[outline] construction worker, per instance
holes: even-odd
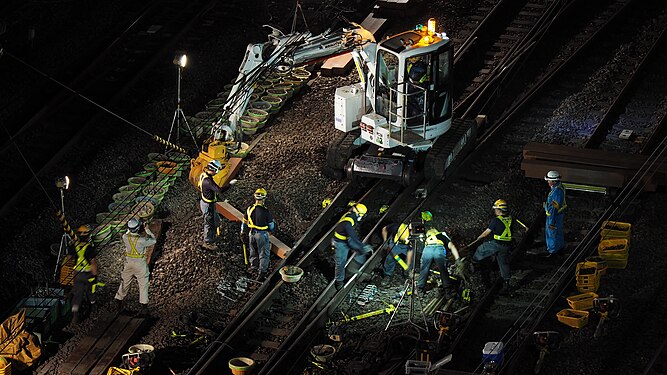
[[[487,258],[495,255],[503,282],[503,289],[506,290],[510,288],[510,277],[511,279],[509,258],[512,247],[512,228],[513,220],[509,213],[509,208],[507,203],[504,199],[499,199],[494,202],[493,208],[495,217],[491,219],[486,229],[479,235],[474,242],[465,247],[470,247],[474,244],[481,241],[493,233],[493,239],[485,242],[478,246],[472,258],[473,265]]]
[[[241,234],[243,236],[248,233],[250,273],[258,272],[256,279],[258,281],[264,281],[268,273],[268,269],[270,256],[270,247],[269,232],[274,232],[275,228],[275,222],[270,212],[264,205],[267,195],[267,191],[263,188],[258,188],[254,194],[255,203],[247,208],[242,221]]]
[[[72,289],[72,322],[76,324],[80,321],[79,312],[85,297],[89,302],[92,310],[95,308],[95,300],[92,291],[92,286],[91,279],[94,279],[98,274],[98,263],[96,257],[96,251],[91,241],[90,234],[92,230],[92,225],[82,225],[77,230],[77,238],[69,249],[69,253],[64,261],[75,259],[73,284]]]
[[[201,193],[200,208],[202,212],[204,220],[204,230],[203,228],[204,243],[202,247],[207,250],[217,250],[216,242],[217,240],[217,230],[220,224],[220,216],[217,212],[215,207],[216,203],[223,192],[227,190],[228,186],[222,188],[216,184],[213,178],[222,168],[222,163],[218,160],[211,160],[204,169],[199,178],[198,186]],[[230,181],[231,186],[234,180]]]
[[[335,277],[335,286],[338,291],[343,287],[345,278],[345,266],[350,249],[357,253],[354,259],[358,264],[365,264],[366,256],[372,254],[372,247],[369,245],[365,245],[360,241],[354,228],[359,221],[366,215],[367,209],[365,205],[357,203],[347,212],[343,215],[336,225],[334,231],[334,235],[332,238],[332,245],[334,249]]]
[[[429,110],[424,108],[427,92],[429,80],[428,68],[429,68],[428,64],[423,57],[419,57],[407,63],[407,74],[410,85],[407,85],[406,90],[408,94],[407,102],[408,106],[407,120],[411,124],[421,124],[425,121],[423,115]]]
[[[149,274],[150,274],[146,257],[146,249],[157,242],[154,234],[138,218],[131,218],[127,224],[127,232],[122,235],[122,240],[125,246],[125,257],[124,266],[121,276],[121,282],[118,290],[115,296],[118,311],[122,311],[123,307],[123,301],[128,292],[133,276],[137,281],[139,292],[139,302],[141,306],[140,315],[149,316],[148,304]]]
[[[421,292],[425,292],[426,283],[431,265],[434,261],[439,271],[446,298],[451,298],[456,294],[452,288],[447,267],[448,263],[447,256],[447,248],[457,262],[460,257],[456,247],[447,234],[436,229],[432,228],[427,231],[420,262],[421,264],[419,278],[417,286]]]
[[[542,204],[546,215],[545,235],[547,252],[547,256],[551,256],[559,253],[565,248],[564,229],[564,211],[567,207],[565,190],[561,183],[561,176],[559,172],[551,170],[544,177],[551,189],[546,201]]]
[[[409,239],[409,230],[407,225],[403,223],[393,223],[386,226],[382,229],[382,236],[385,243],[389,238],[388,247],[388,253],[385,259],[383,269],[383,277],[392,276],[394,272],[396,263],[400,264],[403,269],[407,270],[411,269],[412,253],[412,248]],[[401,259],[400,255],[406,256],[406,262]]]

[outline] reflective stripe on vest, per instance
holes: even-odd
[[[397,232],[394,237],[393,240],[395,244],[401,243],[405,244],[409,244],[408,233],[408,228],[405,224],[401,224],[398,229]]]
[[[355,220],[352,217],[348,216],[351,213],[346,213],[339,221],[337,224],[347,221],[348,223],[349,221],[353,228],[355,224]],[[334,230],[334,235],[336,239],[338,239],[342,241],[347,241],[348,237],[335,231]]]
[[[511,232],[510,228],[512,223],[512,217],[510,216],[497,216],[498,219],[504,224],[505,228],[502,234],[498,235],[494,234],[494,239],[500,241],[511,241]]]
[[[557,211],[558,214],[562,213],[567,206],[566,199],[566,194],[565,189],[561,186],[563,185],[559,184],[554,187],[557,189],[561,189],[563,194],[563,205],[560,207],[556,207]],[[553,199],[551,202],[548,202],[546,207],[545,208],[545,212],[547,216],[551,216],[551,215],[548,210],[548,205],[553,203]],[[547,199],[551,196],[552,192],[550,192]]]
[[[426,238],[425,243],[426,246],[431,245],[443,245],[444,247],[444,243],[441,240],[437,238],[437,235],[431,235]]]
[[[201,193],[201,199],[206,202],[208,203],[212,203],[216,201],[215,193],[214,195],[214,199],[212,200],[207,199],[204,195],[203,192],[202,186],[203,184],[203,180],[208,177],[210,177],[204,172],[202,172],[199,177],[198,186],[199,189]]]
[[[85,242],[76,242],[75,247],[77,255],[77,261],[74,267],[74,270],[82,272],[86,272],[90,271],[92,267],[88,261],[85,257],[85,253],[91,243]]]
[[[249,228],[259,230],[268,230],[268,225],[266,226],[259,226],[255,225],[253,221],[251,216],[253,212],[257,206],[262,206],[263,208],[263,205],[259,204],[254,204],[248,208],[247,211],[247,224]]]
[[[128,234],[127,237],[128,242],[130,246],[130,252],[125,254],[127,257],[134,258],[144,258],[144,254],[140,254],[137,250],[136,245],[138,242],[140,238],[138,235],[130,234]]]

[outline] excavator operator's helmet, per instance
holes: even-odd
[[[353,206],[352,211],[356,213],[359,219],[366,215],[367,211],[367,207],[364,204],[358,203],[357,204]]]
[[[214,174],[216,174],[222,169],[222,165],[220,161],[218,160],[211,160],[208,164],[206,168],[209,171]]]
[[[502,199],[499,199],[494,202],[493,209],[498,209],[504,212],[508,211],[508,205],[506,201]]]
[[[258,188],[254,193],[254,198],[257,200],[263,200],[265,199],[267,195],[267,191],[263,188]]]
[[[554,170],[550,170],[545,176],[544,179],[547,181],[557,181],[561,179],[561,176],[559,172]]]
[[[77,230],[77,234],[79,237],[86,238],[89,236],[92,230],[92,226],[88,224],[83,224],[85,225],[81,225]]]
[[[142,221],[136,218],[133,218],[129,220],[127,224],[129,230],[133,233],[137,233],[141,227]]]
[[[413,84],[419,84],[423,82],[426,76],[427,72],[427,66],[425,62],[421,60],[418,60],[410,65],[408,68],[408,76],[410,80]]]

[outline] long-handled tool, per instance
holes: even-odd
[[[248,265],[249,263],[247,251],[247,247],[245,243],[243,243],[243,252],[245,265]]]

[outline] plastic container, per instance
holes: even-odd
[[[145,224],[151,221],[154,215],[155,211],[155,206],[151,202],[147,201],[144,201],[136,203],[132,210],[133,214],[140,218]]]
[[[588,311],[584,311],[571,309],[564,309],[557,313],[557,317],[560,322],[574,328],[582,328],[588,323],[589,313]]]
[[[144,177],[135,176],[133,177],[129,177],[127,181],[130,186],[134,186],[137,187],[142,185],[146,183],[147,179]]]
[[[271,106],[271,107],[269,111],[270,114],[274,114],[278,112],[281,107],[282,107],[283,101],[280,97],[266,95],[268,96],[262,96],[262,101],[268,102]]]
[[[484,363],[494,361],[499,367],[502,365],[504,358],[504,342],[487,342],[483,349],[482,357]]]
[[[604,221],[601,228],[601,239],[605,240],[615,238],[622,238],[629,239],[631,232],[631,224],[623,222],[609,221]]]
[[[110,212],[101,212],[97,214],[96,215],[96,222],[97,224],[101,224],[108,220],[109,216],[111,215]]]
[[[594,299],[599,297],[597,293],[591,292],[580,294],[569,297],[567,297],[567,301],[570,307],[575,310],[589,310],[593,308]]]
[[[271,108],[272,107],[270,103],[266,102],[267,101],[259,100],[261,101],[257,101],[250,104],[249,108],[254,109],[258,109],[266,111],[268,115],[268,112]]]
[[[589,257],[585,259],[585,261],[590,263],[594,263],[600,275],[601,276],[605,275],[607,271],[608,266],[607,261],[603,258],[599,256],[592,256],[594,257]]]
[[[4,357],[0,357],[0,375],[11,375],[12,373],[12,365],[10,361]]]
[[[113,236],[113,232],[110,225],[107,223],[105,223],[100,225],[93,230],[91,234],[91,238],[93,242],[96,246],[101,246],[107,244],[111,240]]]
[[[232,157],[238,157],[243,158],[247,156],[249,148],[248,144],[242,141],[241,146],[238,150],[235,150],[228,148],[228,154]]]
[[[322,362],[328,362],[332,358],[336,351],[335,347],[331,345],[325,344],[319,344],[321,345],[316,345],[311,349],[310,353],[317,361]]]
[[[172,175],[177,172],[177,163],[173,161],[165,160],[164,161],[160,161],[156,162],[157,170],[157,172],[161,174]]]
[[[300,267],[294,266],[286,266],[281,268],[279,272],[281,276],[283,281],[287,283],[293,283],[299,281],[303,275],[304,271]]]
[[[251,108],[247,110],[247,115],[259,121],[264,121],[268,118],[269,114],[268,111],[261,109],[253,108]]]
[[[245,357],[237,357],[229,360],[228,365],[234,375],[239,375],[250,374],[250,372],[255,363],[253,359]]]
[[[150,368],[153,361],[155,357],[154,348],[153,346],[146,344],[137,344],[128,348],[128,352],[132,354],[140,354],[140,366],[142,370]]]
[[[602,240],[598,247],[598,253],[603,259],[608,260],[622,260],[627,259],[628,255],[629,247],[629,241],[626,239],[622,239],[618,238],[616,239]]]

